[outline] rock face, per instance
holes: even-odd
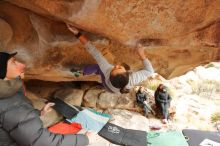
[[[130,129],[141,130],[145,131],[149,130],[149,120],[145,117],[138,113],[132,112],[126,110],[112,109],[114,110],[110,110],[104,111],[110,114],[113,118],[114,120],[111,121],[111,123],[118,125],[124,128]]]
[[[158,1],[154,0],[147,1],[143,0],[123,0],[119,1],[103,0],[82,0],[78,1],[74,0],[55,0],[51,1],[47,0],[10,0],[0,2],[0,50],[19,51],[18,58],[27,63],[27,78],[54,81],[61,81],[80,80],[87,81],[100,79],[94,76],[90,76],[75,78],[69,69],[76,64],[82,65],[95,63],[91,56],[87,53],[83,47],[66,28],[65,23],[69,23],[83,30],[83,31],[111,63],[126,62],[135,70],[141,68],[141,63],[135,53],[135,46],[138,41],[146,46],[146,54],[152,62],[156,71],[165,77],[170,78],[180,75],[192,68],[201,64],[220,59],[220,0],[199,1],[189,0],[184,1],[180,0],[175,1],[169,0]]]
[[[120,1],[102,0],[87,0],[77,1],[73,0],[69,1],[65,1],[55,0],[56,1],[41,0],[37,1],[33,0],[12,0],[10,2],[33,11],[42,15],[50,15],[60,20],[71,22],[80,27],[88,31],[98,33],[118,41],[122,43],[130,45],[141,39],[146,39],[150,45],[151,44],[159,45],[164,43],[167,44],[171,38],[177,38],[185,34],[186,35],[199,30],[204,29],[205,34],[206,33],[208,23],[211,29],[213,28],[217,30],[219,23],[214,23],[220,19],[219,12],[219,0],[205,1],[195,1],[191,0],[183,1],[179,0],[175,2],[169,0],[159,2],[154,0],[147,1],[143,0],[133,0],[129,1],[125,0]],[[210,33],[211,38],[206,37],[206,34],[200,36],[202,40],[206,40],[209,45],[215,46],[219,46],[219,36],[214,36],[216,32],[211,32]],[[193,44],[200,44],[200,42],[196,42]],[[180,39],[179,40],[182,44],[184,42]],[[169,43],[173,44],[176,42],[171,42]],[[211,42],[208,42],[209,38]],[[192,40],[192,42],[196,40]]]
[[[68,103],[72,105],[74,105],[81,106],[82,102],[83,94],[84,94],[83,90],[78,89],[74,89],[68,88],[70,89],[62,89],[55,92],[54,96],[59,98],[63,100],[63,101]]]

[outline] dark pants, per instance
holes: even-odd
[[[169,110],[168,112],[169,106],[171,104],[167,103],[159,103],[160,110],[162,113],[164,119],[169,119]]]
[[[144,103],[138,103],[138,107],[139,106],[144,109],[145,115],[146,116],[148,116],[148,113],[152,112],[150,113],[155,114],[153,110],[150,105],[143,102]]]
[[[112,92],[110,88],[109,90],[109,88],[106,84],[105,79],[105,77],[98,64],[91,64],[93,65],[88,65],[83,68],[83,75],[89,75],[93,74],[100,75],[101,76],[101,80],[102,84],[104,87],[105,88],[109,91]]]

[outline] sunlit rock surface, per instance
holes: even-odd
[[[179,0],[174,2],[170,0],[159,1],[153,0],[148,1],[142,0],[123,0],[119,1],[103,0],[55,0],[51,1],[47,0],[9,0],[0,2],[0,50],[18,51],[18,58],[26,62],[27,66],[26,78],[53,81],[67,81],[74,80],[89,81],[94,80],[98,82],[99,78],[95,76],[74,77],[70,70],[75,65],[79,65],[92,64],[96,63],[83,47],[67,29],[65,23],[69,23],[79,28],[86,34],[109,61],[110,63],[125,62],[131,65],[132,69],[135,70],[142,68],[141,62],[135,52],[135,46],[137,42],[141,42],[146,48],[146,55],[151,60],[156,72],[167,78],[170,78],[184,74],[187,71],[198,65],[217,60],[220,58],[220,0],[200,1],[189,0],[185,1]]]

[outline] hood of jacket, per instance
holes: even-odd
[[[4,80],[0,79],[0,99],[6,98],[10,97],[20,90],[22,87],[22,80],[19,78],[15,78],[17,79],[9,80]]]

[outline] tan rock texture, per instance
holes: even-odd
[[[76,64],[79,65],[92,64],[96,62],[93,59],[86,51],[83,47],[66,28],[65,23],[69,23],[77,27],[83,31],[111,63],[126,62],[135,70],[141,68],[141,64],[135,51],[135,45],[140,41],[146,48],[146,54],[152,62],[153,66],[157,72],[167,78],[170,78],[181,75],[195,66],[220,59],[220,0],[203,0],[199,1],[191,0],[175,0],[163,0],[159,1],[153,0],[121,0],[119,1],[105,0],[16,0],[0,1],[0,50],[19,51],[18,58],[27,63],[27,78],[54,81],[62,81],[79,80],[83,81],[100,80],[95,76],[87,76],[75,78],[69,69]]]
[[[79,89],[65,88],[67,89],[61,89],[55,92],[54,95],[56,97],[61,99],[65,102],[71,104],[69,105],[74,105],[81,106],[83,97],[84,91]]]
[[[85,94],[83,102],[84,100],[83,105],[84,106],[94,108],[96,108],[99,95],[102,94],[100,93],[104,91],[101,90],[100,92],[100,89],[90,89],[92,90],[88,90]]]

